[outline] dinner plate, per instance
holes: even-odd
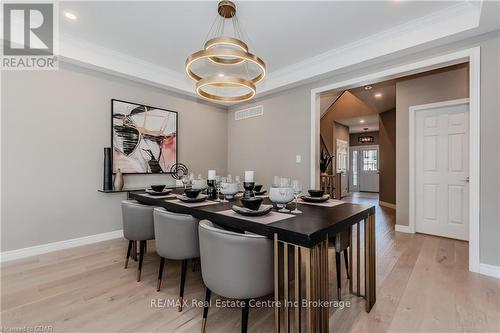
[[[236,213],[246,216],[262,216],[267,214],[272,211],[273,207],[272,205],[261,205],[259,209],[260,210],[252,210],[245,207],[244,207],[233,205],[232,208]]]
[[[177,198],[178,199],[184,202],[191,203],[201,202],[205,201],[208,197],[208,196],[203,194],[199,194],[196,198],[188,198],[187,196],[183,195],[178,195]]]
[[[145,192],[153,196],[163,196],[168,194],[172,192],[172,189],[165,189],[161,192],[155,191],[151,189],[146,189]]]
[[[327,201],[331,197],[328,195],[324,195],[321,197],[312,197],[308,195],[304,195],[300,198],[303,200],[307,202],[312,202],[319,203]]]

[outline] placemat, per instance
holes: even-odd
[[[298,203],[303,204],[314,205],[326,207],[333,207],[344,203],[344,202],[340,200],[330,199],[324,202],[318,203],[311,202],[307,202],[299,198]]]
[[[164,199],[173,198],[177,197],[177,195],[172,193],[167,194],[159,196],[160,195],[153,195],[146,193],[140,195],[145,196],[151,198]]]
[[[245,216],[237,213],[231,209],[218,212],[216,213],[220,214],[240,219],[248,220],[249,221],[264,224],[268,224],[282,220],[295,217],[295,215],[290,214],[286,214],[272,211],[266,215],[262,216],[257,216],[253,217],[249,216]]]
[[[176,204],[183,206],[190,207],[195,207],[211,205],[217,204],[221,203],[215,201],[207,200],[200,202],[194,202],[192,203],[184,202],[178,199],[174,199],[176,200],[172,200],[168,202]]]

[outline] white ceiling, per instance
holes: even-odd
[[[372,89],[366,91],[365,87],[361,87],[349,90],[351,93],[361,100],[373,110],[378,113],[384,112],[395,108],[396,104],[396,93],[395,80],[385,81],[381,83],[373,84],[371,85]]]
[[[358,117],[349,118],[345,119],[340,119],[334,120],[337,122],[348,127],[349,127],[349,133],[373,132],[377,132],[379,127],[378,124],[378,114],[370,116]]]
[[[258,92],[269,92],[366,60],[437,40],[444,42],[444,37],[472,30],[478,33],[498,27],[498,22],[491,23],[493,14],[498,19],[498,9],[481,15],[481,2],[457,1],[369,1],[365,2],[353,1],[241,1],[237,2],[239,21],[250,38],[246,40],[251,50],[265,61],[268,69],[268,76],[258,87]],[[187,56],[201,47],[216,15],[217,1],[135,1],[103,1],[60,1],[60,56],[65,60],[116,73],[184,93],[192,94],[194,85],[184,74],[184,62]],[[63,15],[66,10],[78,16],[77,21],[68,21]],[[484,27],[480,27],[480,20],[489,23]],[[226,33],[233,34],[230,27]]]
[[[454,2],[400,2],[394,1],[376,2],[266,2],[237,1],[237,13],[239,21],[252,40],[247,41],[252,51],[264,59],[270,73],[311,57],[382,31],[392,27],[454,5]],[[70,11],[78,15],[78,21],[61,20],[60,31],[101,46],[183,73],[185,60],[188,55],[199,49],[203,45],[211,25],[217,14],[217,2],[212,1],[196,2],[135,2],[119,1],[117,2],[67,2],[61,3],[60,11]],[[234,35],[232,27],[229,23],[226,30],[230,35]]]

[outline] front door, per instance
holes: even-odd
[[[469,199],[468,190],[469,141],[468,104],[454,105],[429,109],[416,112],[415,125],[415,231],[423,233],[464,240],[468,240],[468,219]]]
[[[374,145],[375,146],[351,146],[351,158],[352,166],[350,174],[350,183],[351,191],[379,192],[379,173],[378,169],[379,161],[379,147]]]

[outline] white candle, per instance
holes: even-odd
[[[245,171],[245,182],[254,182],[254,171]]]
[[[216,170],[208,170],[208,180],[214,180],[216,175]]]

